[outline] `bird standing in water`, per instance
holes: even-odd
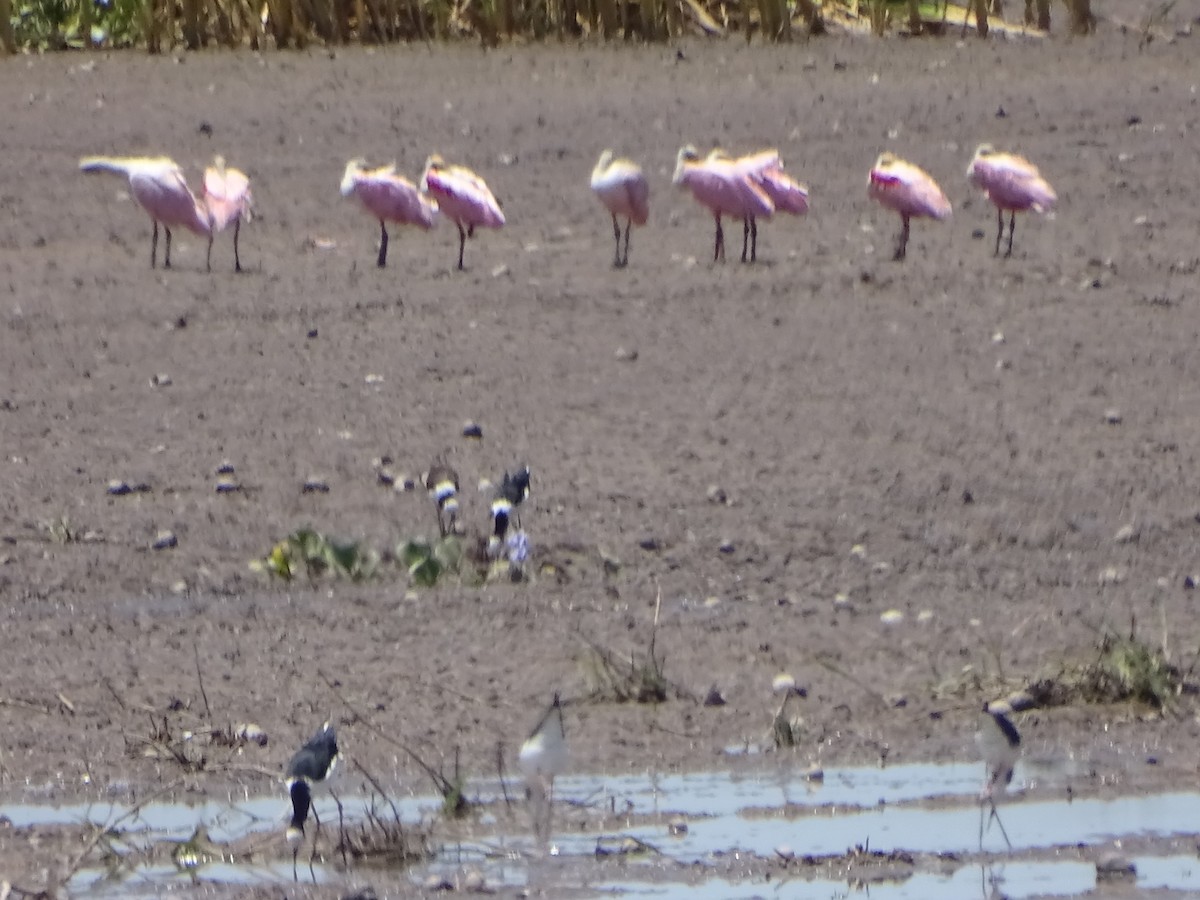
[[[300,844],[304,837],[304,828],[310,809],[317,824],[317,835],[320,831],[320,820],[312,805],[314,789],[327,787],[338,760],[339,752],[334,726],[327,720],[316,734],[305,743],[293,756],[287,765],[285,783],[294,810],[286,834],[287,841],[293,848],[293,870],[295,878],[295,866]],[[313,856],[310,860],[310,873],[316,850],[316,837],[314,836]]]
[[[529,496],[531,473],[528,466],[523,466],[511,474],[505,471],[500,484],[496,489],[491,508],[493,528],[488,545],[489,556],[498,557],[504,550],[510,526],[515,518],[517,529],[521,528],[517,507]]]
[[[1010,707],[1005,703],[984,704],[981,726],[975,737],[985,764],[985,780],[980,795],[980,849],[985,831],[984,803],[990,806],[990,814],[987,819],[987,825],[995,819],[1010,850],[1012,846],[998,814],[996,803],[996,793],[1005,791],[1012,780],[1016,762],[1020,755],[1021,741],[1019,732],[1008,717]]]

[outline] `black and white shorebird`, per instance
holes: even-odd
[[[438,516],[439,529],[442,536],[456,533],[459,511],[459,478],[457,472],[444,462],[439,461],[434,463],[424,477],[425,486],[436,504]]]
[[[304,836],[304,826],[311,810],[319,833],[320,821],[312,804],[314,790],[328,785],[338,760],[339,752],[334,726],[328,721],[322,725],[321,729],[294,754],[287,766],[285,783],[293,806],[293,814],[286,833],[287,841],[293,848],[294,876],[296,859]]]
[[[496,488],[491,507],[493,527],[488,545],[489,555],[496,557],[503,552],[510,527],[515,521],[516,527],[520,530],[520,521],[517,509],[528,496],[530,489],[531,472],[528,466],[523,466],[512,473],[505,472],[500,483]]]
[[[519,750],[518,763],[525,778],[532,804],[535,831],[541,841],[550,841],[554,778],[565,771],[568,761],[568,752],[561,700],[559,694],[555,693],[552,702]]]
[[[988,826],[995,819],[1009,849],[1013,848],[998,814],[996,803],[997,791],[1002,795],[1012,780],[1015,766],[1021,751],[1021,738],[1019,732],[1008,716],[1012,706],[1004,702],[984,703],[981,726],[976,739],[986,767],[984,784],[980,796],[980,828],[979,837],[981,850],[985,828],[984,805],[991,806],[986,822]]]

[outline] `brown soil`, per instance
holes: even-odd
[[[426,777],[379,732],[403,741],[434,764],[494,775],[498,743],[507,761],[553,691],[566,695],[574,767],[609,772],[726,766],[723,748],[761,740],[771,723],[771,676],[787,669],[807,688],[805,762],[969,758],[974,711],[984,698],[1095,651],[1099,627],[1130,627],[1188,667],[1200,642],[1184,577],[1200,569],[1200,347],[1196,317],[1200,184],[1195,38],[1149,45],[1110,29],[1090,40],[940,42],[830,38],[773,50],[717,42],[673,48],[405,48],[264,55],[62,55],[2,60],[0,194],[3,661],[0,665],[0,795],[22,801],[143,793],[180,775],[178,764],[140,755],[154,728],[256,722],[271,738],[232,759],[274,773],[323,717],[339,721],[345,750],[391,785],[427,791]],[[436,528],[429,498],[381,487],[372,461],[385,455],[414,477],[443,451],[461,473],[470,527],[486,526],[487,499],[474,485],[524,461],[535,475],[523,521],[541,555],[564,565],[566,578],[412,591],[393,569],[373,581],[270,582],[247,564],[303,525],[381,548]],[[78,156],[96,152],[172,154],[193,179],[216,151],[250,174],[260,216],[241,233],[246,274],[234,276],[228,234],[218,239],[209,275],[200,239],[176,234],[173,270],[148,268],[149,223],[114,178],[78,175]],[[454,272],[454,228],[394,233],[388,269],[374,268],[376,225],[336,192],[345,160],[362,155],[416,176],[432,150],[476,167],[503,201],[509,225],[469,242],[466,273]],[[741,150],[774,144],[813,192],[810,217],[764,225],[758,265],[710,265],[711,221],[669,181],[682,142]],[[1125,706],[1028,713],[1020,721],[1032,752],[1080,752],[1110,777],[1144,779],[1147,755],[1170,777],[1195,773],[1197,726],[1191,716],[1157,718]],[[1020,150],[1038,163],[1061,195],[1056,219],[1019,218],[1014,259],[992,258],[994,211],[962,179],[979,140]],[[646,649],[661,590],[657,644],[669,680],[700,697],[716,685],[728,705],[588,703],[579,661],[586,639],[625,653]],[[885,147],[917,161],[940,180],[956,207],[951,223],[916,222],[906,263],[889,260],[899,222],[865,198],[866,168]],[[634,235],[629,269],[612,270],[610,224],[586,187],[595,156],[608,144],[642,162],[652,182],[652,222]],[[28,887],[63,861],[0,831],[1,871]],[[193,790],[223,790],[232,779],[271,791],[268,779],[217,770],[194,775]],[[244,490],[218,495],[215,468],[229,459]],[[106,493],[110,479],[149,486],[126,497]],[[150,549],[162,529],[178,536],[174,549]],[[482,424],[482,441],[461,438],[466,420]],[[328,493],[303,493],[308,477],[325,480]],[[231,754],[205,745],[209,766]]]

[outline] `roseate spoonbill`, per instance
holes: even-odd
[[[434,154],[427,159],[421,182],[422,188],[435,198],[442,213],[457,225],[460,236],[460,246],[457,269],[464,270],[463,255],[467,237],[473,237],[476,227],[498,228],[505,225],[505,218],[498,202],[482,178],[466,167],[447,164],[440,155]]]
[[[555,692],[552,702],[519,750],[518,763],[525,777],[533,805],[535,830],[542,840],[549,841],[551,830],[554,779],[565,771],[568,763],[568,751],[560,696]]]
[[[785,172],[782,160],[777,150],[769,149],[746,155],[737,159],[737,163],[770,198],[777,212],[783,212],[798,216],[807,214],[808,208],[808,189]],[[748,232],[750,243],[750,260],[756,261],[757,223],[752,216],[744,224],[744,236],[743,259],[745,258],[745,245]]]
[[[212,226],[207,206],[191,192],[179,166],[168,157],[116,157],[95,156],[81,158],[79,166],[82,172],[108,172],[122,175],[128,178],[133,197],[151,217],[153,224],[151,255],[151,267],[155,268],[159,225],[163,226],[166,236],[164,267],[170,269],[171,228],[177,226],[182,226],[199,235],[211,236]]]
[[[649,216],[649,190],[648,183],[640,167],[628,159],[616,158],[613,150],[607,148],[602,153],[591,175],[591,188],[611,214],[616,245],[614,267],[620,268],[628,265],[629,238],[632,225],[644,226]],[[621,231],[618,220],[619,216],[626,218],[624,237],[624,255],[621,250]]]
[[[1041,176],[1037,167],[1019,155],[998,152],[988,143],[978,147],[967,171],[967,178],[972,185],[982,190],[997,208],[998,228],[994,255],[998,255],[1004,228],[1003,215],[1006,210],[1010,213],[1008,244],[1005,257],[1011,257],[1016,212],[1031,210],[1041,213],[1052,209],[1058,199],[1051,185]]]
[[[983,705],[983,720],[976,739],[985,763],[985,781],[980,796],[981,813],[980,822],[980,844],[981,850],[985,826],[983,807],[985,803],[989,804],[991,812],[986,824],[995,819],[1010,850],[1012,845],[999,817],[996,805],[996,791],[1004,792],[1012,781],[1015,765],[1020,753],[1021,741],[1019,733],[1007,715],[1012,709],[1007,703],[998,702]]]
[[[436,505],[440,532],[443,537],[456,532],[459,509],[458,493],[460,485],[458,473],[444,462],[437,461],[431,467],[424,477],[424,483]]]
[[[518,532],[521,528],[517,507],[528,497],[530,490],[531,473],[528,466],[523,466],[511,474],[505,471],[500,484],[496,489],[491,506],[491,513],[493,521],[493,532],[488,543],[489,555],[496,557],[505,549],[510,524],[515,518]]]
[[[885,207],[899,213],[902,219],[902,230],[894,257],[895,261],[905,259],[910,227],[910,219],[916,217],[929,217],[944,221],[952,212],[951,205],[938,185],[924,170],[885,151],[880,154],[868,176],[868,195]]]
[[[769,218],[774,212],[774,204],[763,189],[727,155],[717,152],[702,159],[694,146],[686,145],[679,150],[673,181],[675,185],[688,188],[698,202],[712,212],[716,225],[713,261],[724,260],[724,236],[721,217],[726,215],[744,222],[758,217]],[[742,262],[747,261],[744,244]],[[744,232],[750,227],[745,224]]]
[[[387,221],[412,225],[428,230],[436,224],[437,205],[419,191],[411,181],[395,173],[395,164],[371,170],[366,169],[364,159],[354,159],[347,163],[340,187],[342,196],[356,196],[368,213],[378,219],[380,224],[380,247],[376,265],[382,269],[386,264],[388,245]]]
[[[293,814],[286,832],[286,839],[293,849],[293,871],[296,878],[295,866],[300,844],[304,836],[304,828],[310,809],[317,824],[317,834],[320,830],[320,820],[312,806],[313,791],[318,788],[327,788],[339,757],[339,751],[335,730],[329,721],[293,755],[286,769],[285,784],[293,806]],[[316,837],[314,836],[313,857],[316,850]]]
[[[241,272],[239,249],[240,224],[243,219],[249,222],[252,214],[252,198],[248,176],[238,169],[227,167],[224,158],[216,156],[213,164],[204,171],[204,190],[202,199],[207,209],[211,225],[206,263],[210,263],[212,246],[214,235],[224,230],[232,222],[234,226],[235,271]]]

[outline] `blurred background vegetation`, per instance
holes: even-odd
[[[832,28],[933,34],[970,29],[984,37],[993,29],[1046,31],[1051,27],[1052,0],[1009,0],[1018,8],[1001,9],[1002,0],[960,0],[966,6],[937,0],[0,0],[0,45],[7,53],[94,47],[146,49],[151,53],[216,46],[284,49],[308,45],[467,39],[493,46],[503,41],[588,38],[663,41],[690,34],[739,35],[745,39],[784,42]],[[1074,33],[1087,33],[1095,26],[1089,0],[1054,0],[1055,13],[1063,16],[1062,26]]]

